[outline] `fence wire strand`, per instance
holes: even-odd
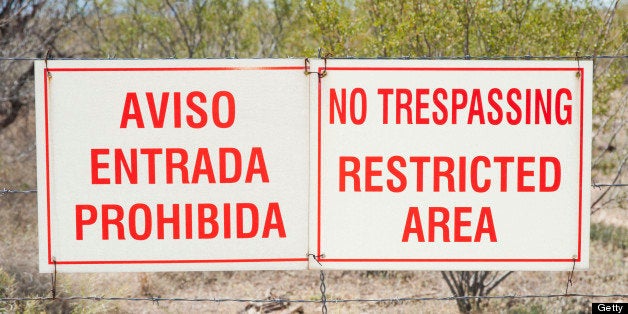
[[[2,188],[0,191],[0,196],[3,196],[7,194],[26,194],[37,193],[37,191],[36,189],[24,190],[16,190],[12,189]]]
[[[13,189],[4,188],[0,189],[0,196],[3,196],[9,194],[36,194],[38,190],[34,189],[20,190]],[[592,183],[591,186],[592,188],[611,187],[628,187],[628,184],[622,183]]]
[[[330,57],[324,59],[383,59],[406,60],[584,60],[607,59],[628,59],[628,55],[579,55],[546,55],[542,56],[536,55],[506,56],[472,56],[468,55],[464,56],[414,56],[382,57],[370,58],[346,56],[344,57]],[[177,58],[167,57],[169,58],[84,58],[86,57],[70,58],[64,57],[62,58],[49,58],[46,60],[90,60],[94,61],[113,60],[172,60]],[[13,56],[0,57],[0,61],[45,61],[47,58],[39,57]],[[225,59],[223,58],[201,58],[204,59]]]
[[[13,189],[4,188],[0,189],[0,196],[3,196],[9,194],[36,194],[38,190],[34,189],[20,190]],[[592,183],[591,186],[592,188],[611,187],[628,187],[628,184],[620,183]]]
[[[324,300],[316,299],[263,299],[217,298],[194,298],[172,297],[120,297],[92,296],[44,297],[28,297],[0,298],[0,302],[42,301],[124,301],[147,302],[200,302],[223,303],[395,303],[410,302],[433,301],[449,301],[479,299],[487,300],[494,299],[536,299],[543,298],[547,299],[558,298],[574,298],[578,297],[589,298],[618,298],[623,299],[628,298],[628,294],[549,294],[515,295],[481,296],[453,296],[431,297],[405,297],[383,298],[363,298],[329,299]]]

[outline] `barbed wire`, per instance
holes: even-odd
[[[6,194],[24,194],[37,193],[37,191],[36,189],[24,190],[16,190],[12,189],[2,188],[0,191],[0,196],[4,196]]]
[[[591,186],[595,188],[608,187],[628,187],[628,184],[607,184],[593,183]]]
[[[3,188],[1,189],[0,190],[0,196],[3,196],[7,194],[26,194],[37,193],[37,189],[20,190]],[[624,183],[592,183],[591,186],[592,188],[613,187],[628,187],[628,184]]]
[[[467,55],[465,56],[409,56],[387,57],[354,57],[350,56],[340,57],[330,57],[325,59],[373,59],[418,60],[583,60],[606,59],[628,59],[628,55],[531,55],[509,56],[473,56]],[[168,60],[179,59],[175,57],[161,58],[119,58],[75,57],[62,57],[58,58],[48,58],[48,60],[89,60],[93,61],[114,60]],[[10,56],[8,57],[0,57],[0,61],[43,61],[47,58],[39,57],[20,57]],[[225,59],[223,58],[198,58],[201,59]],[[237,59],[239,58],[229,57],[226,59]]]
[[[182,302],[241,303],[345,303],[394,303],[428,301],[444,301],[492,299],[507,299],[572,298],[578,297],[591,298],[628,298],[628,294],[572,294],[545,294],[523,295],[469,296],[416,297],[367,298],[329,299],[324,300],[316,299],[290,299],[278,298],[262,299],[228,298],[196,298],[174,297],[121,297],[91,296],[43,297],[22,297],[0,298],[0,302],[39,301],[79,301],[83,300],[90,301],[117,301]]]

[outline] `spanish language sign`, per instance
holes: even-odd
[[[322,79],[312,83],[312,90],[316,90],[311,113],[314,171],[311,182],[314,188],[310,210],[310,250],[314,250],[324,268],[373,269],[492,270],[496,269],[565,270],[588,268],[591,101],[592,68],[590,62],[343,60],[329,60],[326,67],[318,65],[318,71],[327,73]]]
[[[39,221],[41,271],[107,271],[301,269],[307,268],[308,152],[308,96],[303,60],[180,60],[134,61],[52,61],[36,63]]]
[[[35,63],[37,122],[40,272],[68,272],[291,269],[548,270],[587,269],[588,260],[592,82],[591,61],[471,61],[246,59],[242,60],[55,60]]]

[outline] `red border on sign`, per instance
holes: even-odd
[[[322,104],[321,95],[322,83],[319,74],[318,89],[318,118],[317,185],[317,254],[319,262],[470,262],[580,262],[582,259],[581,253],[582,247],[582,193],[583,173],[584,109],[584,68],[576,67],[563,68],[559,67],[514,67],[510,68],[488,67],[477,67],[473,68],[457,67],[324,67],[320,67],[317,72],[321,73],[325,71],[407,71],[575,71],[579,73],[580,77],[580,132],[579,155],[580,161],[579,165],[578,214],[578,239],[577,258],[551,258],[547,259],[539,258],[475,258],[471,259],[467,258],[326,258],[321,249],[322,216],[321,201],[321,185],[322,131]]]
[[[85,261],[69,261],[56,259],[52,253],[51,214],[50,171],[49,104],[49,95],[48,85],[49,74],[53,72],[127,72],[180,71],[231,71],[254,70],[264,70],[277,71],[292,70],[305,71],[305,66],[271,66],[269,67],[179,67],[131,68],[46,68],[43,70],[44,80],[44,109],[45,127],[46,191],[47,247],[48,251],[47,257],[49,265],[57,264],[60,265],[83,265],[106,264],[164,264],[223,263],[261,263],[284,262],[308,262],[308,257],[302,257],[268,258],[250,259],[204,259],[182,260],[107,260]]]

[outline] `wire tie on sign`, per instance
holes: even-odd
[[[312,253],[308,253],[307,255],[308,257],[311,256],[321,267],[322,265],[319,260],[319,258],[325,257],[324,256],[323,254],[319,255],[318,256]]]
[[[310,62],[309,58],[306,57],[304,60],[304,74],[307,75],[311,74],[312,72],[309,71],[310,67]]]
[[[56,298],[56,291],[57,273],[57,265],[56,258],[53,257],[53,261],[54,269],[53,273],[51,275],[51,288],[52,300],[55,300]]]
[[[317,73],[319,80],[327,75],[327,59],[333,54],[329,53],[326,53],[324,57],[322,58],[324,62],[324,66],[322,72],[316,72],[310,71],[310,62],[309,58],[305,58],[304,61],[304,74],[307,75]],[[319,50],[319,59],[320,57],[320,48]]]
[[[328,52],[328,54],[327,52],[323,58],[324,64],[323,72],[319,73],[319,78],[322,78],[326,76],[327,74],[327,60],[332,54]]]
[[[45,64],[45,71],[47,75],[47,76],[49,80],[52,76],[48,69],[48,60],[51,59],[51,50],[49,49],[47,49],[45,56],[44,62]]]
[[[569,275],[568,276],[565,292],[565,295],[568,295],[568,290],[570,286],[573,286],[573,277],[575,269],[576,258],[574,257],[572,258],[573,262],[572,269]]]

